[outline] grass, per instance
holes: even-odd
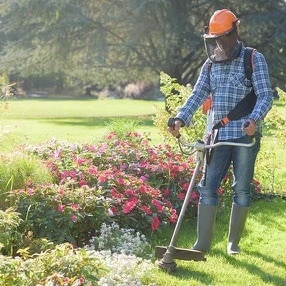
[[[111,118],[131,118],[138,123],[138,132],[143,133],[143,132],[150,133],[152,137],[158,139],[157,131],[153,124],[152,117],[155,113],[155,107],[159,107],[165,104],[159,101],[124,100],[67,100],[45,99],[39,99],[37,100],[23,100],[11,101],[9,105],[9,109],[2,113],[1,126],[4,133],[10,132],[10,136],[5,136],[5,144],[1,144],[6,148],[10,148],[22,143],[31,144],[40,143],[49,140],[54,137],[72,142],[94,142],[102,138],[108,129]]]
[[[230,210],[226,210],[218,214],[215,232],[211,252],[206,256],[208,261],[204,262],[184,261],[177,260],[177,270],[173,273],[165,273],[158,269],[155,273],[157,285],[176,285],[180,286],[199,285],[251,285],[255,286],[270,285],[286,285],[286,276],[285,272],[286,266],[285,242],[286,236],[286,218],[285,213],[286,205],[286,201],[281,199],[276,199],[272,201],[257,201],[253,203],[246,225],[246,229],[240,244],[242,251],[240,255],[234,256],[230,256],[226,254],[226,247],[228,228],[228,221]],[[190,248],[196,239],[196,223],[194,219],[187,219],[183,224],[182,228],[183,230],[179,235],[177,247]],[[171,237],[171,233],[167,232],[164,239],[158,241],[159,245],[168,245]]]
[[[286,228],[285,200],[277,199],[271,201],[258,201],[254,202],[247,222],[246,231],[241,242],[243,252],[238,256],[228,256],[225,251],[228,227],[229,209],[218,214],[217,225],[212,249],[205,262],[177,261],[178,267],[176,273],[166,273],[156,269],[154,275],[148,278],[152,281],[156,281],[156,285],[254,285],[286,285],[286,258],[285,254]],[[2,152],[12,150],[17,144],[36,144],[49,140],[54,137],[72,142],[96,142],[107,132],[109,123],[111,118],[131,118],[138,123],[137,131],[149,133],[154,143],[160,143],[158,132],[152,121],[152,116],[155,112],[155,107],[163,107],[165,103],[153,101],[111,100],[72,100],[40,99],[38,100],[19,100],[10,102],[10,108],[2,114],[1,124],[2,128],[2,143],[1,147]],[[286,182],[285,150],[272,138],[265,136],[262,143],[267,148],[275,150],[276,155],[275,164],[279,178]],[[186,218],[181,229],[177,246],[186,248],[191,247],[196,238],[196,221],[192,218]],[[169,227],[164,233],[154,244],[167,246],[172,235],[173,227]],[[284,106],[274,105],[281,114],[285,114]],[[273,159],[267,158],[269,165],[273,164]],[[3,135],[11,132],[7,137]]]

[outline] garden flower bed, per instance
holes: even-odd
[[[128,133],[122,138],[112,131],[102,142],[95,145],[61,142],[54,140],[35,146],[23,146],[14,152],[1,158],[6,166],[16,158],[23,156],[27,161],[23,168],[13,169],[16,174],[9,174],[18,179],[18,184],[6,183],[6,192],[0,194],[4,197],[1,214],[4,219],[0,226],[3,233],[0,238],[2,257],[0,267],[0,281],[11,281],[3,285],[57,285],[94,285],[94,280],[101,285],[141,285],[142,281],[149,283],[145,274],[152,270],[152,255],[151,238],[162,231],[164,227],[176,222],[183,201],[189,185],[195,163],[193,157],[185,157],[168,145],[151,146],[146,138],[135,132]],[[195,213],[199,194],[194,190],[191,197],[189,211]],[[227,176],[220,192],[222,199],[224,194],[228,194],[229,181]],[[35,159],[34,165],[31,166],[30,157]]]

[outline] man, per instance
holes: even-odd
[[[239,20],[230,10],[224,9],[215,12],[211,18],[204,36],[205,47],[208,58],[203,65],[198,79],[194,87],[191,95],[179,110],[174,122],[174,126],[169,127],[169,132],[178,137],[180,127],[189,126],[193,115],[211,93],[212,100],[212,125],[218,124],[237,104],[243,98],[253,89],[257,97],[255,106],[250,113],[237,120],[231,121],[226,125],[218,130],[217,141],[228,141],[242,143],[251,143],[251,136],[255,136],[256,142],[253,147],[221,146],[213,149],[210,162],[205,163],[204,174],[198,186],[200,197],[198,208],[197,239],[192,249],[206,252],[210,250],[218,202],[218,195],[217,191],[231,164],[233,165],[234,178],[232,187],[233,191],[233,201],[230,219],[227,252],[231,254],[238,254],[240,250],[238,245],[244,228],[251,201],[250,185],[252,181],[256,156],[260,148],[261,126],[262,121],[272,106],[273,99],[267,64],[263,55],[255,50],[252,60],[254,68],[251,81],[247,80],[244,69],[244,54],[246,49],[239,39],[238,32]]]

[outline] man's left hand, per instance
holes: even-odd
[[[243,123],[242,130],[244,130],[245,131],[247,135],[251,136],[255,134],[256,130],[256,124],[254,120],[252,119],[248,119],[247,121]]]

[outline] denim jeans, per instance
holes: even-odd
[[[249,207],[251,203],[251,192],[250,187],[254,173],[254,167],[257,154],[260,148],[260,140],[261,136],[257,133],[255,136],[256,142],[254,146],[250,147],[228,146],[220,146],[213,149],[212,159],[209,164],[205,164],[203,176],[198,186],[198,189],[200,193],[200,203],[208,205],[217,205],[219,197],[218,194],[218,189],[232,163],[233,169],[233,175],[234,175],[232,187],[233,193],[233,202],[241,206]],[[250,143],[252,139],[247,135],[238,139],[230,140],[231,142],[244,143]]]

